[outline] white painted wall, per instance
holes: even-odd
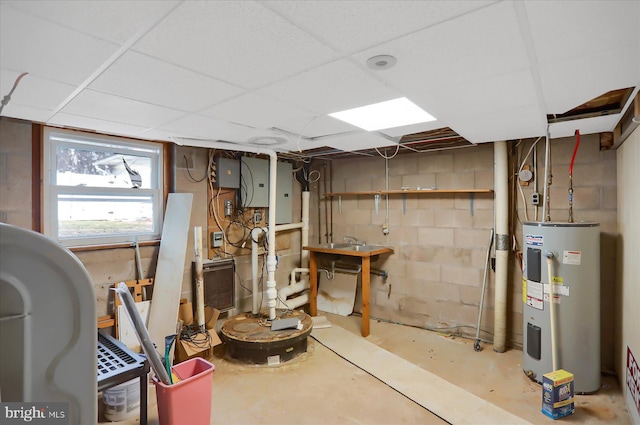
[[[618,247],[617,275],[618,301],[617,309],[619,313],[617,331],[617,371],[623,392],[628,393],[626,378],[627,346],[630,348],[637,361],[640,361],[640,263],[637,256],[640,251],[640,128],[637,128],[623,143],[617,150],[618,224],[618,232],[619,236]],[[638,409],[628,402],[628,408],[636,421],[640,422]]]

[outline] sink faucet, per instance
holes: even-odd
[[[346,242],[349,242],[349,244],[354,245],[365,245],[365,242],[363,241],[358,240],[356,237],[350,236],[344,236],[343,240]]]

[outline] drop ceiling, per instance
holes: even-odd
[[[584,134],[612,131],[627,106],[607,115],[589,114],[548,124],[548,117],[560,116],[606,93],[631,87],[631,99],[640,87],[640,2],[633,1],[264,1],[1,1],[0,6],[0,95],[7,95],[20,73],[27,72],[1,114],[10,117],[143,139],[175,141],[198,140],[197,146],[206,146],[206,140],[222,140],[234,143],[267,145],[284,153],[314,156],[375,155],[375,149],[394,149],[398,144],[410,151],[541,136],[548,130],[552,137],[572,136],[576,128]],[[369,133],[326,115],[333,112],[405,96],[435,117],[436,121]],[[395,56],[396,66],[383,70],[369,69],[366,60],[382,54]]]

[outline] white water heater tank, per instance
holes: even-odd
[[[574,389],[576,393],[591,393],[599,390],[601,377],[600,348],[600,235],[598,223],[525,222],[523,226],[524,253],[523,258],[523,370],[531,378],[541,383],[544,373],[553,372],[551,344],[551,327],[549,309],[549,280],[547,254],[552,252],[552,267],[556,308],[555,313],[558,369],[563,369],[574,374]]]

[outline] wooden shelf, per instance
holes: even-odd
[[[421,190],[400,190],[378,191],[343,192],[324,193],[326,197],[344,196],[355,195],[380,195],[411,194],[426,194],[469,193],[493,193],[493,189],[425,189]]]

